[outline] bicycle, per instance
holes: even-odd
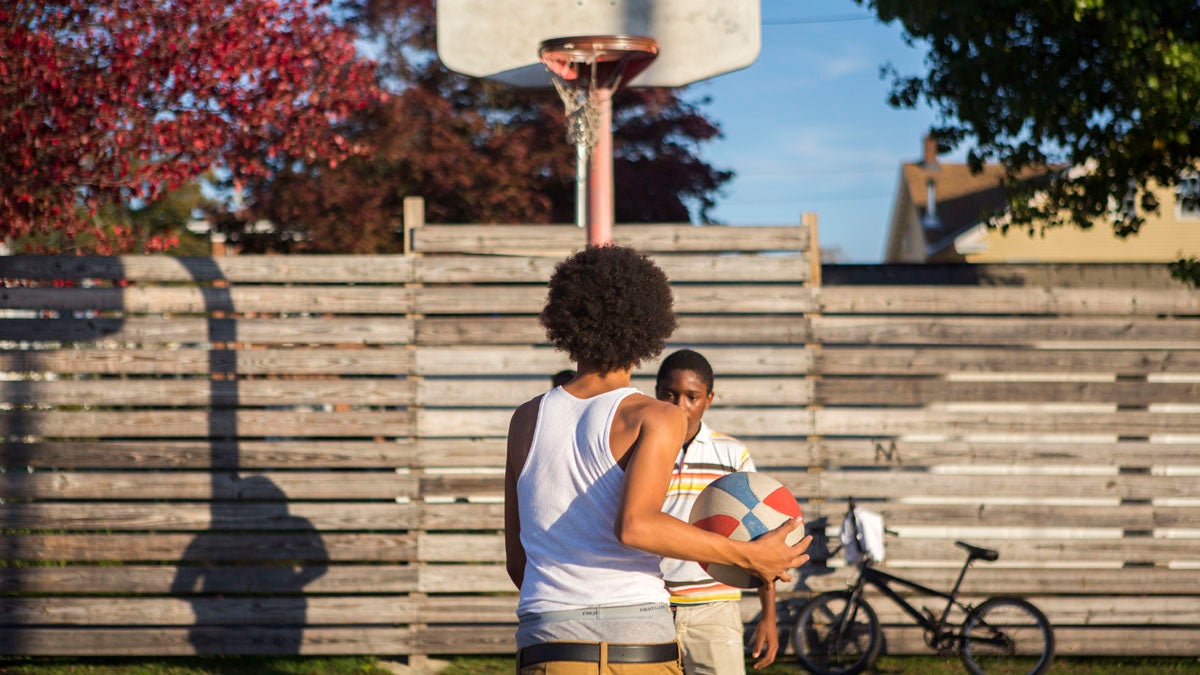
[[[1047,618],[1037,607],[1022,598],[1011,596],[991,596],[977,607],[958,601],[958,593],[967,571],[975,560],[993,562],[1000,556],[997,551],[958,541],[954,543],[966,551],[967,557],[951,592],[945,593],[876,568],[859,529],[854,502],[851,498],[845,524],[862,554],[855,563],[858,573],[846,590],[824,592],[811,599],[799,611],[790,637],[801,666],[818,675],[854,675],[871,667],[882,651],[884,636],[876,612],[863,596],[865,586],[872,586],[893,601],[923,629],[925,643],[940,654],[957,653],[969,672],[975,675],[1002,673],[1022,673],[1038,675],[1047,671],[1053,659],[1055,643],[1053,631]],[[923,595],[938,597],[948,602],[939,616],[926,608],[919,611],[891,587],[893,583],[908,587]],[[950,614],[957,607],[965,618],[960,622],[951,620]]]

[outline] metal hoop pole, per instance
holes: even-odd
[[[602,245],[611,243],[614,223],[613,154],[612,135],[612,102],[613,88],[600,88],[591,92],[599,113],[598,118],[597,141],[590,154],[590,169],[587,173],[588,196],[587,201],[587,232],[589,245]]]
[[[582,139],[576,142],[576,225],[582,229],[587,226],[588,218],[589,188],[589,151],[586,141]]]

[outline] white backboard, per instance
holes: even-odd
[[[538,58],[538,46],[545,39],[593,35],[622,35],[655,38],[660,50],[653,64],[635,79],[629,86],[680,86],[746,67],[755,62],[761,47],[760,0],[437,0],[437,41],[439,57],[447,68],[466,75],[488,78],[523,87],[550,87],[550,77]]]

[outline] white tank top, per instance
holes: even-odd
[[[613,418],[621,401],[638,390],[624,387],[587,399],[577,399],[560,387],[550,390],[541,401],[531,447],[517,484],[522,543],[527,557],[517,615],[593,607],[670,602],[660,571],[660,557],[622,545],[612,533],[625,473],[613,459],[609,442]]]

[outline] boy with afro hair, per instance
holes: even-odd
[[[789,578],[788,570],[805,562],[809,538],[789,547],[784,538],[798,524],[792,521],[753,542],[736,542],[695,527],[662,512],[674,460],[684,440],[688,422],[682,410],[629,387],[633,368],[660,352],[677,324],[666,274],[644,255],[623,246],[590,246],[556,266],[540,320],[551,343],[575,360],[577,377],[525,403],[514,412],[509,426],[505,480],[505,537],[507,573],[520,591],[517,637],[520,673],[580,673],[580,663],[601,664],[583,672],[610,672],[611,663],[622,673],[682,673],[669,599],[659,568],[662,557],[742,566],[768,582]]]

